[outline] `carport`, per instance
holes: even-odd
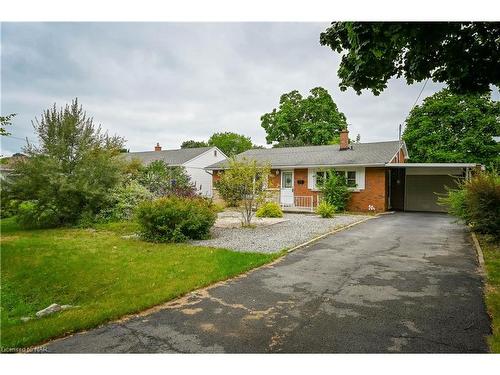
[[[388,186],[388,203],[390,209],[400,211],[444,212],[446,212],[445,207],[440,206],[437,202],[439,195],[446,193],[446,187],[452,188],[457,186],[457,181],[461,178],[469,178],[472,172],[481,168],[481,165],[472,163],[392,163],[385,166],[389,169]]]

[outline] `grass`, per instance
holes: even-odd
[[[500,353],[500,243],[491,239],[486,236],[477,234],[477,237],[483,251],[487,276],[486,277],[486,282],[485,299],[489,315],[490,315],[492,323],[492,334],[488,339],[490,351],[494,353]]]
[[[152,244],[133,238],[123,238],[122,235],[132,233],[137,225],[129,222],[100,225],[93,229],[76,229],[20,230],[13,218],[0,220],[1,235],[1,350],[31,346],[59,336],[86,329],[156,305],[182,295],[190,291],[236,275],[271,261],[280,255],[240,253],[227,250],[193,246],[185,244]],[[79,307],[54,314],[44,318],[21,322],[21,317],[34,317],[35,312],[53,303],[74,305]]]

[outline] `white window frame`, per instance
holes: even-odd
[[[365,190],[365,167],[334,167],[332,168],[323,168],[309,169],[308,177],[312,181],[308,181],[308,188],[314,191],[318,191],[322,188],[317,185],[317,172],[326,172],[327,170],[334,169],[338,172],[343,173],[347,182],[347,176],[348,172],[354,172],[355,176],[356,186],[348,189],[354,192]]]

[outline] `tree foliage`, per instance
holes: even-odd
[[[488,172],[482,172],[475,175],[469,180],[461,180],[458,188],[449,190],[447,195],[443,197],[439,197],[440,204],[447,206],[449,213],[462,219],[473,228],[477,232],[491,235],[500,239],[500,177],[496,170]]]
[[[347,182],[343,173],[338,173],[334,170],[327,170],[325,179],[321,185],[321,192],[323,196],[324,201],[333,206],[336,211],[344,211],[347,207],[351,194]]]
[[[17,114],[10,114],[6,116],[0,116],[0,136],[7,136],[11,134],[6,130],[6,126],[12,125],[11,119]]]
[[[209,138],[208,145],[217,147],[225,154],[229,157],[233,156],[248,150],[253,147],[250,137],[231,132],[222,132],[218,133],[215,133]]]
[[[38,136],[39,146],[29,144],[24,148],[25,158],[19,158],[13,166],[13,177],[5,181],[7,199],[31,202],[24,205],[25,212],[35,226],[57,226],[77,223],[83,216],[90,217],[96,215],[106,203],[109,192],[121,181],[121,166],[116,156],[123,144],[123,138],[102,133],[100,126],[94,126],[92,118],[88,118],[76,99],[72,103],[59,110],[55,106],[43,112],[41,119],[33,123],[34,129]]]
[[[184,167],[174,166],[175,167],[169,166],[162,160],[152,161],[148,166],[141,167],[138,179],[141,184],[145,187],[156,197],[173,195],[182,196],[194,196],[195,194],[194,188],[189,176]]]
[[[195,148],[206,147],[208,146],[207,142],[203,141],[187,140],[188,141],[184,141],[181,145],[181,148]]]
[[[241,204],[241,212],[244,225],[250,225],[254,212],[263,201],[266,195],[266,190],[270,172],[270,167],[267,165],[260,165],[254,160],[245,159],[239,160],[232,158],[229,161],[229,168],[223,171],[220,178],[215,182],[215,186],[223,198],[226,192],[230,198],[235,200]]]
[[[500,148],[493,138],[500,133],[500,102],[492,101],[489,94],[455,94],[445,89],[430,97],[426,98],[422,104],[414,108],[407,119],[403,137],[407,145],[411,162],[466,162],[481,163],[490,168],[500,166]]]
[[[331,143],[339,134],[340,130],[347,128],[347,124],[345,115],[339,111],[331,96],[325,88],[317,87],[310,90],[310,95],[305,98],[296,90],[292,91],[281,96],[278,109],[273,109],[272,112],[264,114],[261,118],[261,125],[265,130],[267,134],[266,139],[267,143],[277,142],[277,147],[311,145],[322,145]]]
[[[404,77],[409,84],[429,78],[436,82],[445,82],[452,91],[461,93],[472,92],[489,92],[489,84],[500,86],[500,24],[484,22],[333,22],[331,26],[320,35],[320,43],[329,47],[333,50],[343,54],[338,73],[341,91],[351,87],[359,94],[362,89],[370,89],[376,96],[386,88],[388,80],[393,76]]]

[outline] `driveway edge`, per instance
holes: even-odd
[[[339,228],[333,230],[326,233],[320,235],[301,244],[295,246],[290,249],[287,250],[287,253],[290,253],[299,249],[307,246],[325,237],[336,233],[350,228],[354,226],[369,220],[380,217],[377,215],[375,216],[366,218],[358,221]]]
[[[483,252],[479,242],[474,232],[471,231],[471,235],[475,248],[477,259],[479,266],[479,272],[482,276],[486,274],[485,269],[485,265]]]

